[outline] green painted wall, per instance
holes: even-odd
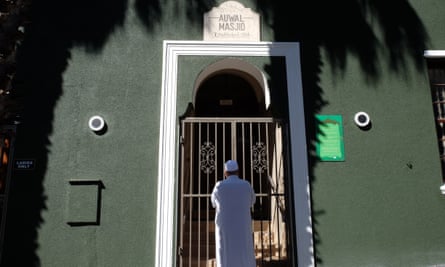
[[[16,158],[36,158],[36,169],[31,171],[14,171],[11,190],[3,262],[7,266],[154,266],[160,101],[162,81],[162,40],[202,40],[202,12],[222,1],[210,2],[207,8],[200,6],[199,1],[135,1],[114,0],[105,2],[96,1],[36,4],[32,10],[34,24],[30,27],[20,55],[16,86],[26,97],[26,111],[18,131]],[[344,140],[346,158],[344,162],[320,162],[311,156],[310,168],[316,261],[318,266],[429,266],[445,263],[445,233],[441,230],[445,222],[443,208],[445,201],[439,190],[442,181],[428,81],[424,66],[415,67],[415,62],[423,62],[422,49],[445,49],[445,18],[441,15],[444,5],[441,0],[402,1],[369,8],[360,15],[352,2],[318,5],[310,1],[301,1],[292,10],[285,3],[262,3],[257,7],[255,1],[239,1],[262,15],[262,39],[266,41],[300,41],[308,140],[308,148],[314,145],[314,114],[337,114],[343,116]],[[215,57],[183,57],[178,64],[188,66],[179,69],[177,116],[181,115],[192,98],[193,79],[206,65],[217,61]],[[68,222],[74,218],[94,216],[96,206],[93,186],[80,193],[69,181],[75,179],[101,180],[105,187],[101,192],[100,225],[69,226]],[[264,71],[273,88],[280,88],[276,66],[284,66],[267,58],[242,58]],[[88,118],[99,114],[107,121],[108,131],[102,135],[96,135],[88,129]],[[372,128],[366,132],[355,126],[352,119],[357,111],[366,111],[372,118]],[[394,33],[403,32],[401,39],[384,41],[384,32]],[[276,107],[282,102],[282,94],[272,91]],[[377,14],[386,19],[382,25],[378,24]],[[352,25],[358,26],[362,31],[354,32]],[[390,52],[397,56],[391,59]]]
[[[347,66],[342,73],[333,73],[331,67],[327,66],[322,69],[320,85],[326,104],[319,113],[326,114],[339,114],[343,116],[344,128],[345,162],[319,162],[313,169],[312,195],[317,254],[317,259],[321,266],[436,266],[444,263],[445,233],[440,229],[445,222],[443,210],[445,200],[439,189],[442,181],[428,79],[425,68],[415,69],[409,56],[405,54],[406,65],[396,71],[389,67],[385,57],[388,50],[382,49],[378,64],[380,73],[374,81],[368,82],[356,57],[352,55],[347,57]],[[437,13],[443,4],[436,1],[421,2],[411,1],[412,8],[423,24],[430,39],[426,49],[444,49],[444,28],[437,25],[444,25],[444,18]],[[372,128],[367,131],[360,130],[353,122],[353,115],[359,111],[365,111],[371,116]],[[322,62],[329,61],[325,53],[322,57]]]
[[[314,221],[318,239],[317,252],[324,266],[364,266],[372,262],[378,266],[428,266],[445,262],[441,252],[445,244],[445,233],[439,230],[445,221],[442,210],[445,200],[440,193],[441,178],[437,145],[435,135],[434,123],[427,79],[423,76],[411,75],[405,78],[385,74],[378,86],[368,86],[348,69],[346,73],[347,78],[340,81],[326,73],[322,86],[324,90],[324,98],[329,100],[329,104],[322,110],[322,114],[339,114],[343,116],[344,124],[344,141],[346,158],[344,162],[319,162],[314,169],[314,181],[312,185]],[[359,111],[365,111],[371,116],[372,128],[366,132],[360,129],[353,123],[353,115]]]

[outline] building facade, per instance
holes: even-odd
[[[1,234],[2,266],[215,266],[213,210],[209,204],[209,192],[222,175],[223,162],[229,159],[238,160],[242,177],[253,184],[258,201],[252,209],[255,251],[258,266],[445,266],[445,197],[440,189],[444,181],[442,163],[443,146],[442,117],[445,60],[445,18],[442,13],[445,6],[440,0],[375,2],[357,1],[318,3],[311,1],[184,1],[113,0],[33,3],[24,40],[19,49],[14,87],[24,98],[24,111],[18,124],[1,127],[2,215]]]

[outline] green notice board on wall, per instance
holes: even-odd
[[[342,115],[316,115],[318,123],[317,130],[317,136],[316,149],[317,155],[321,161],[344,161],[345,158],[344,151],[343,130]]]

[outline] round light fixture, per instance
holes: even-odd
[[[106,126],[105,120],[100,116],[96,115],[90,118],[88,124],[90,129],[95,132],[98,133],[99,133],[105,130]]]
[[[361,128],[365,128],[370,126],[371,122],[370,116],[365,112],[361,111],[359,112],[357,112],[354,117],[354,121],[357,126]]]

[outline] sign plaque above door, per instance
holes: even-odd
[[[246,8],[241,4],[235,1],[226,1],[218,7],[214,7],[208,12],[204,14],[204,27],[203,32],[204,41],[251,41],[256,42],[260,41],[260,22],[259,15],[251,10],[250,8]]]

